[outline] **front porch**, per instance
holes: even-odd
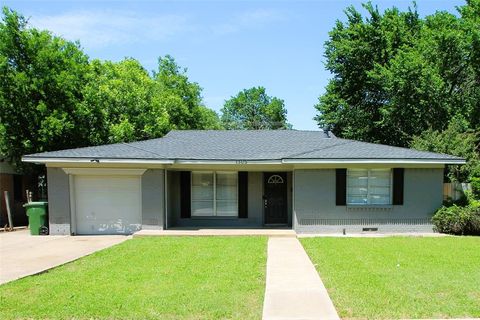
[[[208,234],[219,234],[221,229],[226,230],[235,228],[239,229],[239,234],[258,234],[262,228],[273,229],[292,229],[293,200],[292,171],[239,171],[199,170],[191,169],[187,170],[166,170],[165,189],[165,229],[174,231],[180,228],[184,232],[190,229],[199,229]]]

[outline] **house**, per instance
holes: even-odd
[[[26,201],[26,194],[25,192],[29,185],[29,181],[27,176],[19,174],[14,166],[8,162],[6,158],[0,155],[0,227],[8,226],[7,203],[5,197],[5,191],[8,192],[10,208],[12,217],[13,225],[16,226],[24,226],[28,224],[26,214],[23,205]]]
[[[330,132],[285,130],[271,131],[193,131],[172,131],[162,138],[130,143],[123,143],[27,155],[22,160],[47,165],[50,233],[55,234],[95,234],[132,233],[141,229],[165,229],[177,227],[221,227],[238,228],[287,227],[302,232],[360,232],[367,230],[377,230],[381,232],[432,231],[430,219],[434,211],[442,205],[442,185],[445,164],[465,164],[464,159],[448,155],[336,138]]]

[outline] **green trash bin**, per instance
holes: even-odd
[[[40,235],[42,227],[47,227],[47,220],[48,202],[44,202],[38,201],[40,202],[32,202],[24,204],[29,221],[30,235]]]

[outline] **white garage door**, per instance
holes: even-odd
[[[76,175],[74,179],[74,184],[76,227],[76,234],[130,234],[141,229],[141,181],[139,176],[98,176]]]

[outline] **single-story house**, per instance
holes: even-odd
[[[122,143],[26,155],[23,161],[47,165],[50,233],[55,234],[99,234],[132,233],[141,229],[156,229],[210,227],[244,228],[287,227],[299,232],[356,232],[375,230],[381,232],[432,231],[431,218],[435,210],[442,205],[442,187],[445,164],[465,164],[464,159],[448,155],[337,138],[327,131],[268,130],[244,131],[185,130],[172,131],[162,138],[130,143]]]

